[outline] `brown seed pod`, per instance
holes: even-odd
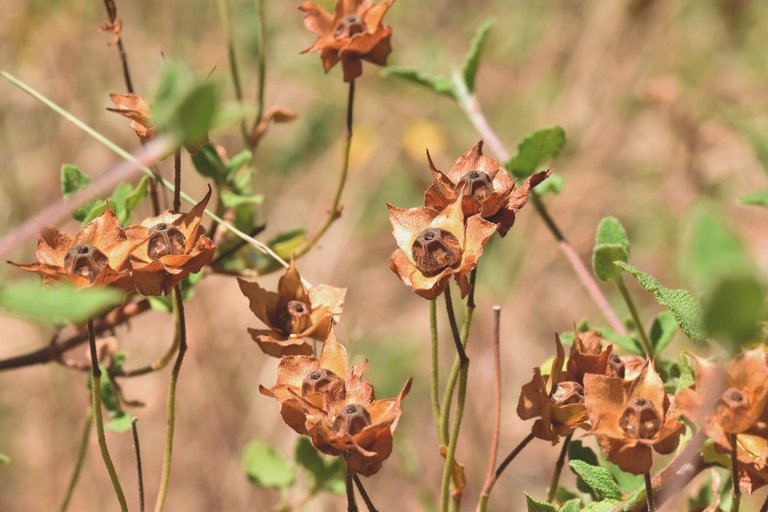
[[[459,240],[451,232],[438,228],[427,228],[422,230],[414,241],[411,250],[414,261],[418,269],[426,276],[433,276],[438,274],[446,268],[453,267],[461,262],[461,246]]]
[[[619,425],[628,437],[643,439],[652,439],[659,431],[661,424],[661,420],[659,415],[650,401],[641,397],[634,397],[626,407],[619,421]]]
[[[348,404],[342,410],[333,422],[332,429],[334,433],[341,434],[348,434],[354,436],[366,427],[371,424],[371,415],[362,405],[352,404]]]
[[[308,396],[314,393],[324,393],[336,382],[340,381],[342,379],[331,371],[324,368],[320,368],[311,372],[305,377],[301,387],[301,392],[302,396]]]
[[[465,174],[461,179],[457,187],[459,194],[463,194],[470,195],[481,202],[491,195],[494,191],[492,180],[490,176],[486,172],[474,170]]]
[[[339,39],[350,38],[355,35],[365,31],[365,26],[362,18],[354,13],[343,17],[339,20],[334,29],[334,33],[333,34],[335,39]]]
[[[156,260],[164,256],[184,254],[186,244],[186,240],[184,236],[176,226],[165,223],[159,223],[149,229],[151,234],[148,242],[147,253],[151,259]]]
[[[621,357],[616,354],[612,354],[608,360],[607,371],[607,375],[610,376],[622,378],[625,378],[625,364],[622,360]]]
[[[73,276],[83,276],[91,282],[95,281],[101,273],[109,264],[109,259],[104,253],[92,245],[86,244],[77,244],[68,250],[64,258],[64,269]]]
[[[550,399],[555,405],[560,406],[584,403],[584,389],[582,385],[576,382],[570,381],[559,383],[556,389]]]
[[[741,411],[749,409],[750,405],[749,400],[745,393],[739,389],[734,387],[730,387],[721,396],[718,402],[718,406],[724,406],[733,411]]]

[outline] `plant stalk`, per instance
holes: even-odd
[[[144,512],[145,508],[145,501],[143,480],[143,476],[140,445],[137,424],[138,418],[134,417],[131,424],[137,465],[137,476],[139,500],[139,508],[140,512]]]
[[[738,471],[738,442],[736,434],[730,434],[730,440],[732,447],[731,455],[732,463],[732,479],[733,483],[732,490],[732,497],[731,512],[739,512],[740,506],[741,492]]]
[[[440,413],[439,390],[439,362],[438,337],[437,314],[437,300],[430,300],[430,322],[431,344],[431,382],[430,389],[433,417],[439,440],[440,434]]]
[[[494,417],[492,439],[488,467],[484,483],[484,488],[488,486],[493,476],[497,456],[500,432],[501,400],[501,375],[500,352],[500,319],[501,307],[497,305],[493,307],[494,315],[494,328],[493,345],[494,367]]]
[[[489,496],[498,479],[508,466],[515,458],[534,438],[533,433],[530,433],[508,454],[495,471],[492,479],[483,489],[481,497],[481,510],[486,510],[483,501],[487,502]]]
[[[645,492],[647,504],[647,508],[648,512],[655,512],[656,510],[654,499],[654,494],[652,482],[650,472],[644,472]]]
[[[653,359],[654,357],[654,348],[644,328],[637,309],[622,277],[617,278],[615,282],[629,310],[636,328],[639,334],[648,358]]]
[[[86,416],[86,421],[84,426],[78,451],[75,466],[63,501],[60,507],[60,512],[65,512],[68,508],[75,489],[78,483],[81,472],[88,449],[88,442],[90,437],[90,433],[93,423],[93,410],[89,404]]]
[[[547,502],[552,503],[555,498],[561,474],[567,454],[569,444],[574,433],[572,432],[566,436],[558,458],[555,467],[550,483],[547,498]]]
[[[377,510],[373,504],[362,483],[359,477],[355,474],[353,477],[354,482],[362,498],[366,505],[368,512],[377,512]]]
[[[353,476],[351,473],[347,473],[345,481],[345,485],[347,501],[347,512],[358,512],[358,508],[356,502],[354,493],[353,480]]]

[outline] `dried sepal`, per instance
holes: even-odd
[[[601,334],[595,331],[575,332],[574,341],[570,351],[567,367],[567,378],[576,382],[583,383],[584,375],[591,373],[603,375],[609,373],[609,365],[612,361],[612,371],[624,374],[621,359],[612,358],[612,352],[613,346],[609,343],[604,349]]]
[[[109,95],[115,106],[106,110],[122,115],[131,120],[130,126],[142,142],[146,142],[155,136],[156,131],[151,118],[150,103],[146,98],[132,93],[127,93],[119,94],[113,93]]]

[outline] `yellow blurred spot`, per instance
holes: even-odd
[[[354,127],[351,150],[350,148],[350,165],[351,169],[356,169],[362,167],[370,157],[376,142],[376,131],[369,125],[365,124],[361,124]],[[341,146],[343,149],[344,141],[342,138]]]
[[[408,126],[403,134],[403,145],[408,155],[415,161],[421,163],[425,162],[427,148],[434,158],[443,152],[445,143],[443,132],[438,125],[427,120],[421,119],[415,121]]]

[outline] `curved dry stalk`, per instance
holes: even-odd
[[[89,406],[87,410],[86,420],[79,447],[74,470],[70,479],[65,496],[59,509],[62,512],[66,512],[76,487],[77,486],[88,448],[88,442],[90,437],[90,433],[93,423],[93,409]]]
[[[501,307],[497,305],[493,307],[494,315],[494,328],[493,345],[494,367],[494,419],[491,446],[489,459],[489,463],[485,479],[484,488],[488,486],[493,477],[498,449],[500,429],[501,401],[501,375],[500,352],[500,319]]]

